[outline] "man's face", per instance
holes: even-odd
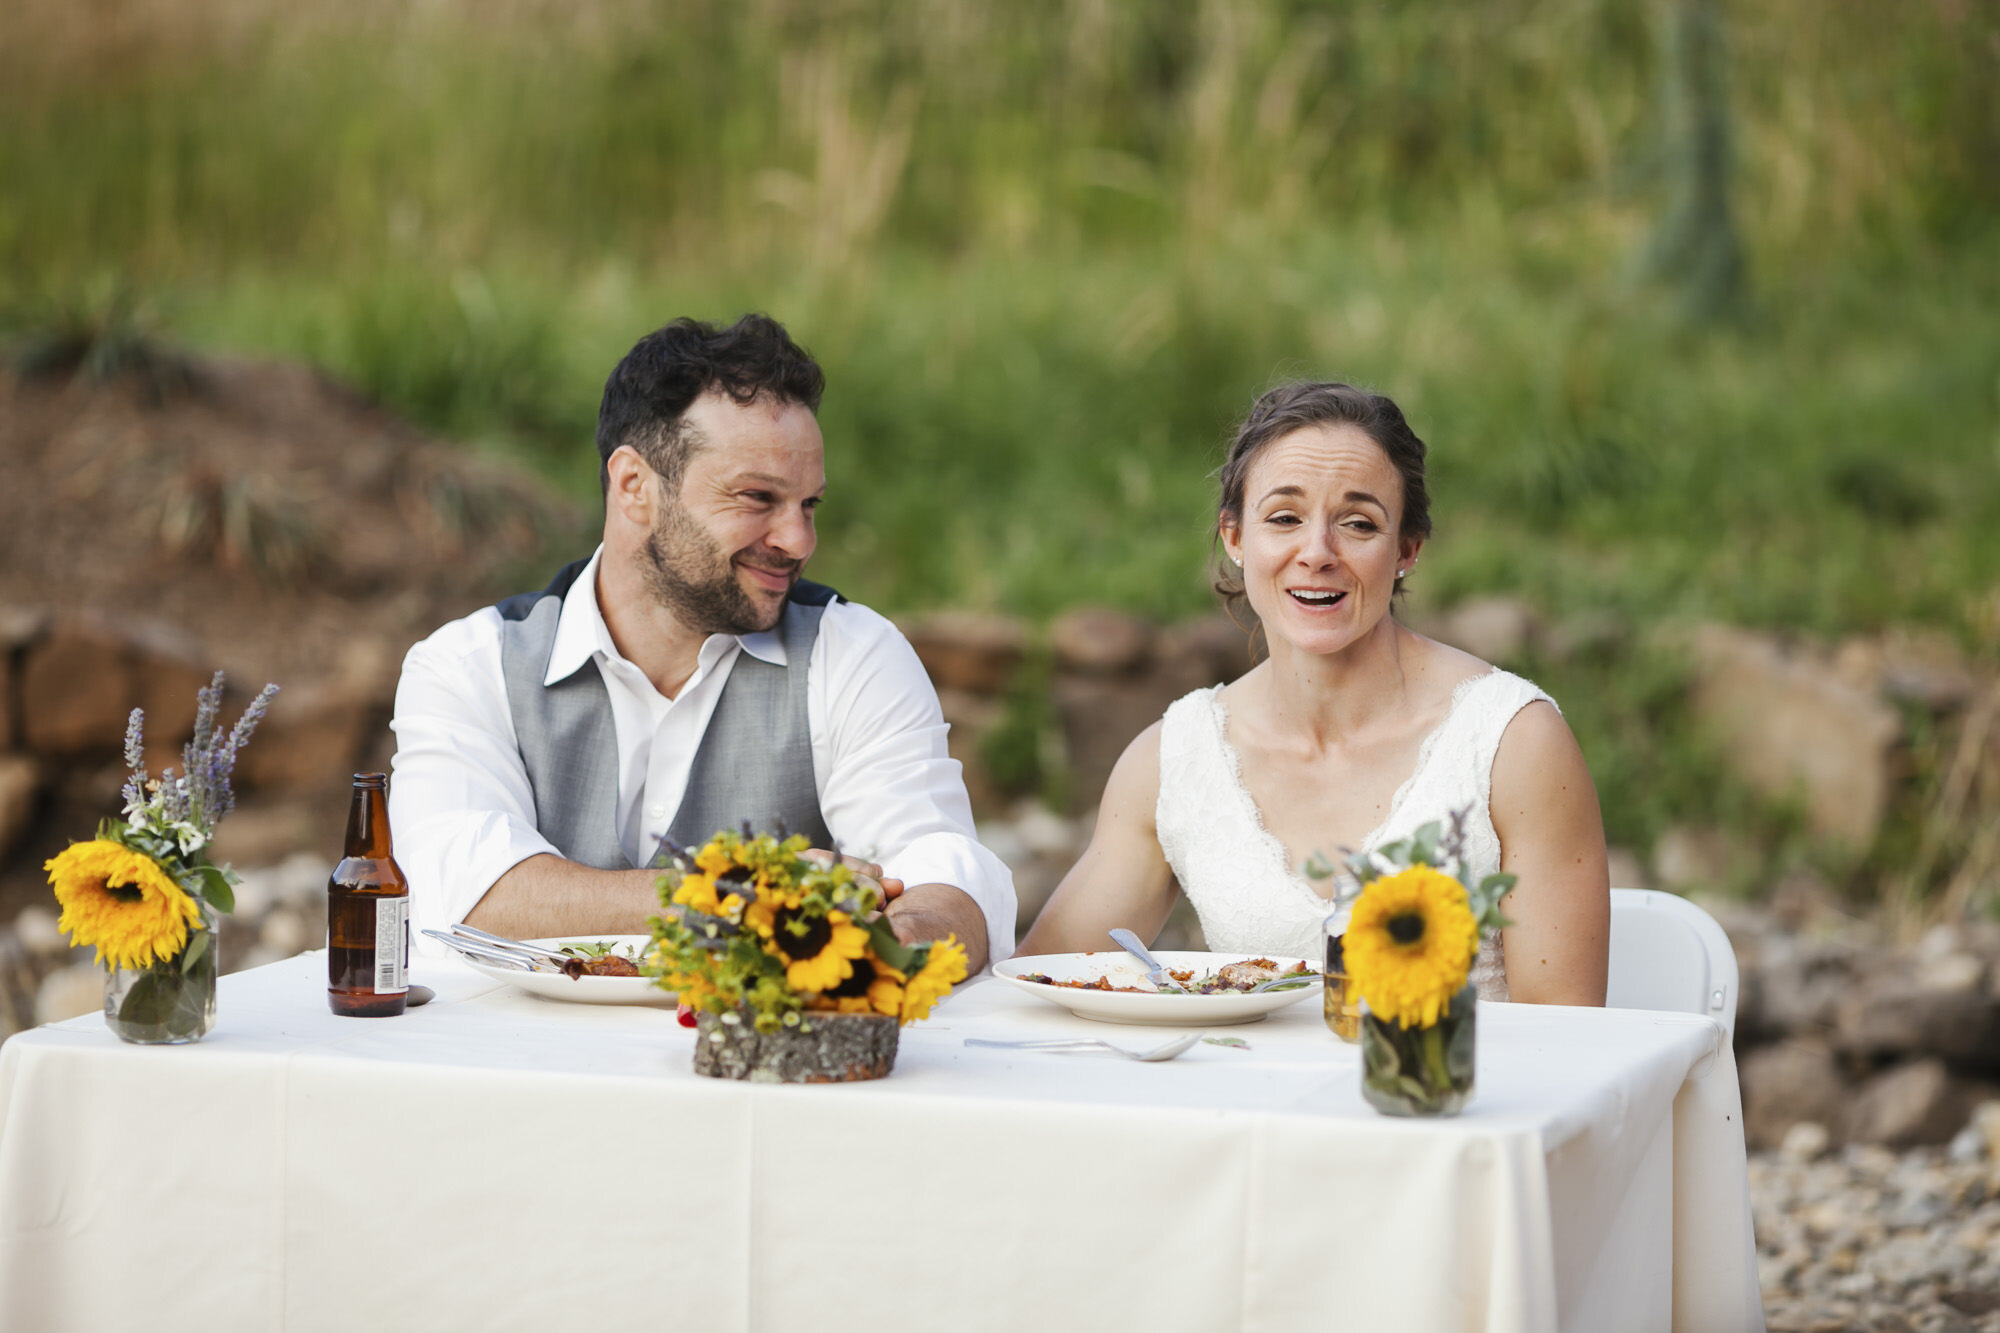
[[[825,489],[822,436],[810,410],[761,398],[746,406],[713,391],[696,400],[683,419],[696,438],[677,497],[662,492],[655,521],[645,541],[642,570],[656,597],[683,624],[702,633],[742,634],[774,628],[787,597],[816,544],[813,516]]]

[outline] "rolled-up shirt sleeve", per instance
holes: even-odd
[[[886,874],[911,884],[946,883],[962,889],[976,902],[985,918],[990,958],[1005,958],[1012,952],[1017,908],[1011,870],[977,840],[961,767],[948,753],[946,725],[934,690],[913,648],[886,618],[854,603],[835,603],[823,615],[807,690],[817,785],[826,825],[844,852],[880,861]]]
[[[397,740],[389,802],[394,854],[411,885],[413,929],[442,928],[463,919],[500,875],[530,856],[557,851],[536,829],[533,795],[514,733],[500,666],[498,614],[490,608],[445,626],[410,649],[403,666],[391,726]]]

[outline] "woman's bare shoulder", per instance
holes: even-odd
[[[1406,671],[1422,682],[1426,694],[1434,700],[1448,701],[1467,682],[1491,674],[1495,669],[1492,664],[1468,652],[1423,635],[1405,626],[1400,628],[1404,636],[1402,654]]]

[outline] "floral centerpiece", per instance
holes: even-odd
[[[123,817],[103,820],[93,840],[74,844],[44,864],[62,911],[58,924],[75,946],[94,946],[107,974],[105,1013],[107,1025],[124,1040],[148,1045],[198,1041],[214,1023],[217,915],[233,910],[235,874],[206,855],[216,826],[234,807],[232,775],[236,756],[263,717],[278,687],[267,684],[227,734],[217,726],[225,676],[219,671],[199,693],[194,735],[183,750],[184,772],[150,776],[143,758],[143,709],[131,711],[125,738],[125,758],[130,774],[123,788]]]
[[[882,889],[841,862],[806,857],[807,839],[753,833],[747,826],[740,832],[722,831],[697,850],[669,848],[673,861],[660,881],[664,913],[652,921],[654,942],[643,970],[677,995],[699,1031],[695,1070],[715,1076],[792,1081],[831,1081],[887,1075],[892,1064],[898,1026],[926,1017],[932,1006],[966,975],[966,950],[952,937],[930,943],[903,944],[885,917]]]
[[[1483,932],[1509,925],[1500,912],[1500,901],[1516,882],[1511,874],[1490,874],[1469,890],[1463,882],[1464,810],[1421,826],[1411,837],[1347,859],[1347,868],[1361,888],[1343,938],[1344,964],[1365,1005],[1361,1028],[1364,1097],[1381,1112],[1400,1115],[1453,1114],[1470,1099],[1474,1080],[1476,990],[1469,978]],[[1323,877],[1335,872],[1317,857],[1307,871]]]

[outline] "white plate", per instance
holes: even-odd
[[[1255,1021],[1280,1008],[1323,993],[1321,983],[1261,993],[1225,992],[1207,995],[1120,992],[1067,987],[1023,980],[1024,973],[1040,973],[1059,981],[1108,978],[1112,985],[1150,986],[1142,966],[1122,949],[1089,953],[1017,957],[993,965],[993,973],[1034,997],[1064,1007],[1082,1018],[1115,1023],[1190,1027],[1230,1025]],[[1169,971],[1193,970],[1198,976],[1212,973],[1225,964],[1265,956],[1286,971],[1301,961],[1317,973],[1319,963],[1286,956],[1155,950],[1154,957]]]
[[[675,1005],[676,995],[658,988],[651,977],[597,977],[587,975],[573,979],[560,972],[526,972],[463,958],[466,963],[484,975],[549,999],[582,1003],[631,1005],[636,1004]],[[621,946],[620,952],[642,954],[652,941],[646,934],[590,937],[567,937],[525,941],[551,950],[566,944],[605,943]]]

